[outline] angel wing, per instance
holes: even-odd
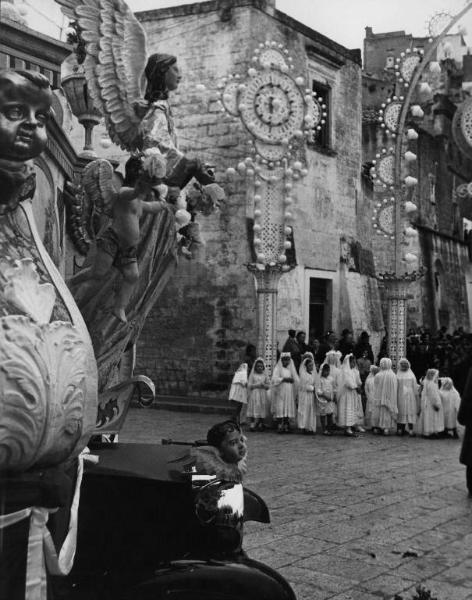
[[[77,21],[80,29],[80,34],[86,45],[86,55],[84,66],[89,91],[95,106],[104,116],[108,132],[112,141],[128,151],[138,149],[140,140],[139,127],[141,119],[135,112],[133,104],[144,99],[144,70],[147,57],[145,32],[141,25],[123,0],[55,0],[63,7],[63,11]]]
[[[111,216],[114,202],[118,193],[113,182],[114,174],[112,165],[106,159],[97,159],[86,166],[81,177],[74,181],[67,183],[64,192],[64,201],[66,208],[66,221],[68,233],[75,247],[81,255],[86,255],[93,240],[101,227],[101,215]]]
[[[113,204],[117,196],[118,192],[113,183],[113,177],[114,171],[110,162],[105,159],[97,159],[88,164],[83,171],[82,180],[82,184],[91,209],[90,218],[93,218],[93,214],[104,215],[111,217],[113,210]]]

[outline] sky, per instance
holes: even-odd
[[[440,13],[456,14],[465,4],[464,0],[276,0],[276,8],[348,48],[362,48],[366,26],[372,26],[374,33],[398,30],[403,30],[416,36],[428,36],[428,22],[436,15]],[[15,0],[16,5],[22,6],[28,11],[27,16],[30,26],[54,37],[59,37],[59,26],[63,23],[59,7],[51,0]],[[128,0],[128,4],[133,11],[149,10],[191,3],[187,0]],[[461,23],[469,34],[466,38],[468,44],[472,45],[472,8]],[[458,31],[455,27],[452,32]]]

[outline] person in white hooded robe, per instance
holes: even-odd
[[[392,369],[392,361],[388,358],[382,358],[379,366],[380,368],[374,379],[374,391],[375,403],[378,407],[379,411],[378,422],[377,426],[382,431],[384,435],[389,435],[390,429],[395,428],[398,412],[397,401],[398,385],[397,378]]]
[[[359,420],[358,409],[360,389],[358,381],[357,372],[355,368],[355,359],[352,354],[348,354],[344,358],[339,378],[338,391],[338,414],[337,418],[339,427],[345,427],[345,435],[350,436],[354,436],[353,427],[356,426]]]
[[[261,356],[255,360],[248,379],[248,405],[246,414],[250,421],[250,431],[255,431],[256,429],[260,431],[264,431],[264,425],[263,421],[267,414],[268,397],[267,393],[270,387],[270,384],[266,369],[264,360]]]
[[[410,367],[410,362],[405,358],[399,359],[399,367],[397,372],[398,390],[398,395],[397,404],[398,408],[397,427],[397,435],[405,435],[407,426],[409,436],[414,436],[414,425],[416,422],[419,409],[419,388],[416,377]]]
[[[444,412],[438,385],[439,370],[435,369],[428,369],[423,382],[423,389],[421,395],[421,412],[417,424],[418,433],[426,437],[434,439],[441,437],[444,430]]]
[[[365,423],[368,428],[373,428],[373,423],[378,423],[378,407],[375,401],[374,388],[374,380],[375,376],[379,371],[379,367],[375,365],[371,365],[370,369],[369,374],[366,379],[364,388],[366,396],[366,400]]]
[[[339,382],[341,374],[339,351],[331,350],[327,352],[324,361],[320,367],[320,374],[324,364],[327,364],[330,368],[330,375],[332,379],[333,383],[333,400],[334,404],[333,419],[336,423],[337,419],[337,400],[339,389]]]
[[[296,415],[296,408],[295,403],[297,394],[299,378],[293,361],[289,352],[282,352],[272,374],[271,385],[273,408],[273,412],[278,424],[278,433],[288,433],[290,430],[290,419],[294,419]]]
[[[233,409],[233,420],[239,425],[240,421],[240,417],[243,405],[247,405],[247,394],[248,372],[248,367],[247,363],[242,363],[238,368],[233,377],[230,389],[229,398],[230,403]]]
[[[444,377],[441,381],[440,395],[444,413],[444,430],[446,435],[451,434],[453,438],[458,438],[457,423],[457,416],[461,400],[460,394],[454,386],[452,378]]]
[[[317,399],[315,390],[318,378],[315,371],[314,360],[311,355],[303,359],[299,371],[298,399],[297,420],[298,428],[304,433],[315,433],[316,429],[316,403]]]

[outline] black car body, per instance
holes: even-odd
[[[218,518],[197,518],[198,505],[202,500],[202,488],[196,489],[191,475],[183,472],[181,458],[188,450],[172,445],[118,444],[99,451],[100,462],[86,471],[82,485],[76,557],[73,570],[67,578],[54,578],[52,587],[54,600],[295,600],[293,591],[283,577],[266,565],[248,558],[242,549],[242,521],[253,520],[268,522],[270,518],[265,503],[253,492],[244,489],[244,520],[220,510]],[[213,482],[213,486],[233,487],[223,482]]]

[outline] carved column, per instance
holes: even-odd
[[[247,268],[254,274],[256,288],[257,302],[257,347],[258,355],[263,357],[270,373],[271,374],[276,361],[277,345],[277,308],[278,286],[282,271],[276,267],[268,267],[262,271],[251,265]]]
[[[406,356],[406,332],[408,285],[412,282],[402,279],[394,279],[385,282],[387,290],[388,304],[388,355],[392,361],[394,369],[398,363],[401,358]]]

